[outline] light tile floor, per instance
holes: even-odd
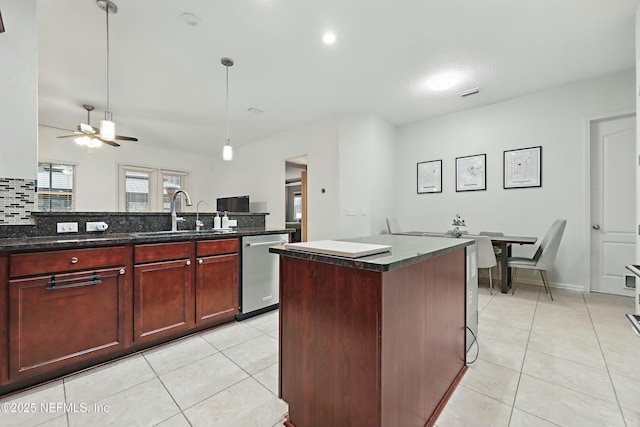
[[[623,313],[633,311],[633,299],[608,295],[554,290],[554,302],[540,288],[522,285],[514,295],[496,294],[490,296],[487,287],[480,287],[479,359],[472,364],[437,422],[438,427],[465,426],[509,426],[513,427],[574,426],[615,426],[640,427],[640,337],[634,335]],[[257,426],[271,427],[282,424],[288,406],[277,397],[277,338],[278,322],[277,311],[241,322],[225,325],[5,398],[0,403],[23,409],[21,413],[0,413],[0,426],[36,426],[59,427],[92,426],[160,426],[164,427]],[[476,346],[470,349],[469,359],[474,358]],[[25,407],[37,410],[24,413]]]
[[[206,427],[221,426],[281,426],[289,408],[278,396],[278,312],[274,311],[237,323],[228,324],[145,351],[8,397],[0,401],[0,426],[14,427],[25,426],[61,427],[110,426]],[[6,409],[19,411],[6,413]]]
[[[490,296],[488,289],[481,285],[479,292],[479,353],[477,361],[472,364],[436,423],[438,427],[470,426],[515,427],[575,426],[640,427],[640,337],[636,336],[624,314],[634,310],[632,298],[593,293],[586,293],[552,289],[556,301],[552,301],[542,288],[535,286],[518,286],[515,295],[498,293]],[[474,359],[477,348],[474,344],[468,355],[469,360]]]

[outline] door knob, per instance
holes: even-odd
[[[599,230],[600,228],[600,226],[596,224],[597,225],[593,225],[592,228],[595,230]]]

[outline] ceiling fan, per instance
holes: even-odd
[[[85,104],[83,107],[87,112],[87,123],[81,123],[77,126],[77,130],[73,134],[60,136],[56,138],[77,138],[81,140],[77,141],[80,145],[97,146],[101,142],[116,147],[121,146],[117,142],[108,140],[101,138],[99,129],[90,125],[90,112],[94,110],[94,106]],[[134,141],[138,142],[138,139],[134,137],[115,135],[115,140]],[[88,138],[83,140],[80,138]]]

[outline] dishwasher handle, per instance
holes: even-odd
[[[252,243],[248,243],[244,246],[247,247],[253,247],[266,246],[270,246],[278,244],[284,244],[289,242],[285,240],[279,240],[277,241],[260,242]]]

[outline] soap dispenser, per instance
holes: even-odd
[[[227,215],[227,211],[224,211],[224,215],[222,218],[222,228],[225,229],[229,228],[229,219]]]
[[[219,214],[216,210],[216,216],[214,217],[213,226],[214,229],[220,229],[221,227],[221,217],[220,219]]]

